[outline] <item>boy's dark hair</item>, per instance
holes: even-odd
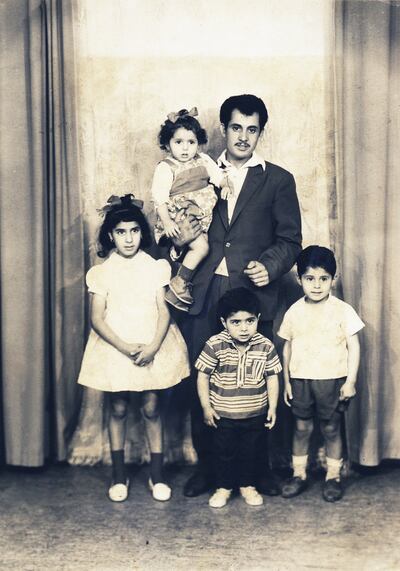
[[[106,211],[105,218],[100,228],[98,240],[100,248],[97,253],[100,258],[105,258],[109,253],[115,247],[114,243],[110,240],[109,233],[121,222],[129,222],[133,221],[139,224],[141,231],[141,237],[140,248],[146,248],[150,246],[152,242],[150,227],[141,209],[132,203],[134,199],[133,195],[128,194],[120,198],[120,203],[106,206]]]
[[[203,145],[207,143],[207,133],[201,126],[198,120],[194,117],[190,115],[186,109],[181,109],[176,115],[179,117],[174,121],[167,119],[161,127],[158,137],[160,146],[161,149],[166,150],[171,139],[179,128],[183,128],[194,133],[197,139],[199,145]]]
[[[254,113],[258,113],[259,117],[260,130],[263,130],[268,120],[268,111],[263,101],[254,95],[248,94],[244,94],[242,95],[232,96],[224,101],[220,109],[220,121],[227,129],[228,124],[231,119],[232,113],[235,109],[239,110],[242,114],[249,116]]]
[[[217,317],[225,320],[234,313],[241,311],[245,311],[253,315],[258,316],[260,312],[260,303],[256,295],[251,291],[244,287],[239,287],[226,291],[219,300],[217,306]]]
[[[304,249],[299,255],[296,262],[298,275],[301,278],[309,267],[314,268],[321,267],[334,278],[335,276],[337,267],[334,253],[328,248],[316,245],[311,245]]]

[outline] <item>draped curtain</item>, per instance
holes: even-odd
[[[336,51],[335,55],[337,140],[336,146],[339,229],[337,248],[341,255],[344,299],[356,308],[367,325],[361,334],[362,352],[357,398],[348,412],[347,425],[350,458],[354,461],[369,466],[377,465],[384,458],[400,459],[400,425],[398,418],[400,407],[400,305],[398,287],[400,280],[398,248],[400,241],[400,194],[398,188],[400,177],[400,23],[400,5],[398,1],[353,0],[336,3]]]
[[[84,282],[83,237],[78,174],[74,85],[73,79],[74,71],[70,3],[53,0],[18,0],[11,2],[1,2],[0,32],[1,42],[1,133],[0,140],[1,224],[0,268],[1,288],[1,386],[3,458],[9,465],[40,466],[49,458],[63,461],[66,457],[66,442],[80,401],[76,382],[84,341]]]

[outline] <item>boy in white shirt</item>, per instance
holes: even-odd
[[[350,305],[330,294],[336,271],[336,262],[333,252],[327,248],[313,245],[302,251],[297,260],[298,278],[305,296],[292,305],[286,313],[278,333],[285,341],[283,352],[283,363],[285,390],[284,397],[286,404],[291,407],[295,418],[292,454],[293,476],[283,485],[282,496],[286,498],[294,497],[306,489],[308,484],[306,472],[309,444],[314,425],[314,415],[319,419],[321,432],[325,442],[327,458],[327,473],[322,492],[323,498],[329,502],[339,501],[343,495],[340,474],[343,461],[342,456],[341,417],[356,392],[355,387],[360,355],[358,335],[364,324]]]

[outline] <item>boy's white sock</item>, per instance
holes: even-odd
[[[292,458],[293,473],[293,477],[299,477],[303,480],[306,480],[307,477],[306,472],[307,465],[308,459],[308,455],[301,456],[297,456],[293,455]]]
[[[326,480],[334,479],[336,480],[340,480],[340,474],[343,463],[343,459],[335,459],[327,457],[326,456],[327,468]]]

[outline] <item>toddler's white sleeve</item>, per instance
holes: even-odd
[[[200,153],[200,155],[203,160],[212,184],[220,188],[222,182],[226,175],[224,171],[220,169],[210,156],[204,153]]]
[[[173,180],[173,173],[171,169],[168,164],[164,162],[160,162],[156,167],[154,172],[151,190],[151,196],[156,208],[160,205],[168,202],[170,198],[170,191],[172,186]]]

